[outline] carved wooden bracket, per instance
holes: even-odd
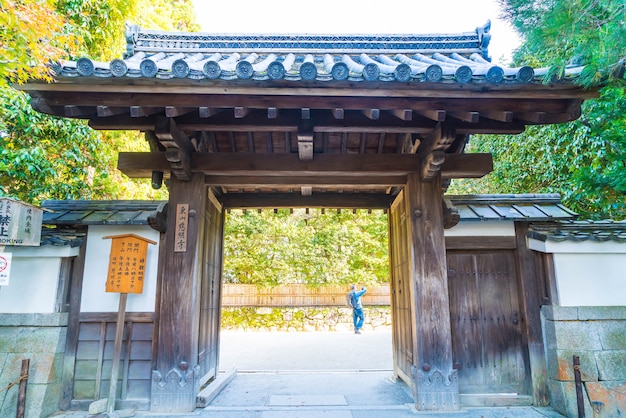
[[[443,221],[444,229],[449,229],[455,226],[459,223],[460,219],[460,215],[457,208],[455,207],[449,199],[442,199],[443,215]]]
[[[166,151],[166,159],[170,164],[172,172],[176,177],[178,179],[182,181],[189,181],[191,178],[191,156],[186,152],[178,148],[168,148]]]
[[[421,168],[422,180],[427,181],[432,181],[440,171],[441,167],[445,160],[445,153],[442,151],[432,151],[424,157]]]
[[[148,216],[147,220],[150,227],[155,230],[164,233],[167,229],[167,209],[168,207],[166,202],[162,202],[158,207],[156,211],[152,214]]]

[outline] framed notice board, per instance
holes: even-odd
[[[146,260],[148,244],[156,244],[156,242],[134,234],[122,234],[124,235],[106,236],[102,239],[112,239],[111,248],[106,285],[106,292],[129,293],[142,293],[145,275]]]

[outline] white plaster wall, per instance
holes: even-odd
[[[559,298],[559,305],[564,306],[626,306],[626,254],[622,253],[553,253],[556,281]]]
[[[553,254],[556,284],[560,306],[626,306],[626,244],[612,240],[601,242],[588,240],[577,242],[568,240],[560,242],[528,239],[529,248],[536,251]]]
[[[444,231],[445,236],[515,236],[515,228],[513,222],[505,221],[462,221],[453,227]]]
[[[74,256],[78,254],[78,249],[67,246],[59,247],[47,245],[40,247],[23,247],[7,246],[4,251],[12,253],[12,259],[9,286],[0,286],[0,313],[55,313],[55,308],[61,262],[61,258]]]
[[[131,233],[154,241],[159,242],[159,233],[148,226],[139,225],[135,226],[128,225],[112,226],[97,225],[89,227],[87,238],[87,242],[81,306],[81,312],[117,312],[119,305],[119,293],[109,293],[105,291],[111,244],[111,239],[103,239],[104,236],[127,234]],[[155,312],[156,282],[158,259],[158,245],[148,244],[143,294],[128,294],[126,312]]]

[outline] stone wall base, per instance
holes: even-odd
[[[582,382],[585,415],[596,418],[626,416],[626,331],[626,307],[571,307],[543,306],[542,312],[546,342],[549,384],[552,408],[567,416],[578,416],[578,410],[574,378],[573,357],[579,356]]]
[[[30,359],[30,363],[27,390],[25,418],[47,417],[57,411],[61,394],[62,367],[65,348],[67,325],[67,314],[61,313],[54,314],[0,314],[0,389],[5,389],[20,376],[21,364],[23,359]],[[0,417],[6,417],[16,416],[18,391],[18,384],[7,390],[0,391]]]

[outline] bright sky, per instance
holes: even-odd
[[[448,33],[469,32],[491,20],[491,41],[489,47],[489,53],[494,63],[498,63],[503,56],[507,63],[510,51],[519,45],[519,39],[507,23],[499,19],[500,9],[497,0],[400,0],[390,1],[357,0],[290,1],[280,0],[267,1],[257,0],[237,0],[233,2],[216,0],[193,0],[202,32],[219,33],[261,33],[270,34],[283,33],[306,34],[397,34]]]

